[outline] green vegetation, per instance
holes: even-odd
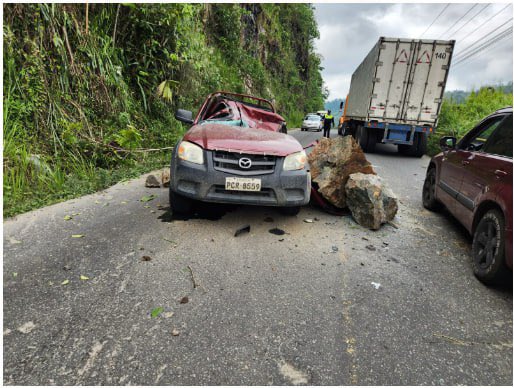
[[[513,98],[512,92],[506,93],[503,87],[491,88],[493,87],[484,87],[478,91],[470,93],[462,103],[458,103],[452,99],[444,99],[442,104],[438,126],[435,134],[429,138],[428,151],[428,155],[434,155],[440,152],[439,139],[444,136],[454,136],[459,139],[463,136],[479,122],[488,115],[501,108],[508,106],[512,106]]]
[[[324,99],[319,57],[314,53],[313,39],[319,36],[311,5],[303,4],[4,4],[4,217],[104,188],[118,181],[169,164],[170,150],[147,152],[148,148],[172,147],[187,129],[172,117],[177,107],[195,111],[209,92],[221,90],[249,93],[274,100],[278,111],[286,118],[289,127],[299,125],[304,112],[318,110]]]

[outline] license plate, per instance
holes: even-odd
[[[251,178],[227,177],[225,181],[225,190],[244,191],[261,191],[261,179]]]

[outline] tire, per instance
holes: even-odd
[[[169,196],[170,206],[172,213],[181,214],[188,215],[186,214],[191,214],[194,201],[191,199],[183,196],[174,192],[170,188],[169,192]]]
[[[289,216],[296,216],[300,211],[301,207],[299,206],[296,206],[292,207],[284,207],[280,208],[280,212],[284,215]]]
[[[403,144],[398,145],[398,152],[403,155],[415,157],[422,157],[426,153],[427,149],[427,134],[422,132],[417,132],[414,134],[413,145],[401,145]]]
[[[367,152],[370,153],[374,153],[376,148],[376,141],[377,135],[376,130],[373,130],[367,129],[368,135]]]
[[[361,148],[364,152],[367,152],[368,136],[368,132],[364,126],[360,125],[359,125],[356,132],[356,139],[359,144]]]
[[[423,187],[422,198],[423,206],[427,209],[433,211],[438,211],[442,208],[442,204],[437,200],[435,195],[436,183],[436,167],[430,167],[427,172]]]
[[[282,126],[280,130],[280,134],[281,133],[287,134],[287,128],[285,124],[282,124]]]
[[[476,277],[485,284],[490,285],[501,283],[506,278],[507,272],[507,268],[505,264],[505,222],[502,214],[499,210],[493,209],[486,212],[480,220],[474,233],[472,246],[473,270]]]

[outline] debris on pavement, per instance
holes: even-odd
[[[313,223],[314,222],[313,219],[311,219],[307,218],[303,220],[305,223]]]
[[[167,319],[171,318],[174,314],[174,312],[165,312],[163,315],[163,317]]]
[[[80,280],[86,281],[84,280],[89,280],[89,277],[88,277],[84,275],[80,275]]]
[[[151,194],[151,195],[144,196],[139,200],[142,202],[148,202],[156,198],[156,195]]]
[[[372,284],[375,288],[376,289],[378,290],[379,289],[381,285],[380,283],[372,282],[371,281],[371,286]]]
[[[16,329],[18,331],[23,334],[27,334],[34,330],[36,326],[32,321],[30,321],[25,323]]]
[[[331,249],[332,249],[332,253],[334,253],[338,252],[338,247],[336,246],[332,246]]]
[[[68,279],[64,280],[61,284],[62,285],[68,285],[69,284],[69,280]]]
[[[376,248],[372,245],[367,245],[366,248],[367,249],[371,251],[376,251]]]
[[[153,259],[149,256],[145,255],[141,257],[141,261],[150,261]]]
[[[276,235],[284,235],[286,232],[283,230],[278,228],[274,228],[269,230],[269,233]]]
[[[247,224],[237,229],[234,235],[234,237],[238,237],[240,235],[244,233],[249,233],[250,231],[250,225]]]
[[[198,285],[195,279],[193,271],[191,267],[191,266],[188,265],[187,267],[190,273],[193,285],[193,289],[194,287],[195,289],[199,286]]]
[[[264,222],[274,222],[274,219],[273,218],[268,216],[269,217],[264,218]]]
[[[184,296],[180,301],[180,304],[186,304],[190,301],[189,300],[188,296]]]
[[[161,179],[162,187],[169,187],[170,185],[170,174],[169,170],[163,170],[161,173]]]
[[[75,234],[70,237],[75,238],[81,238],[85,237],[85,235],[79,234]]]
[[[350,136],[344,136],[330,139],[326,138],[321,139],[308,156],[308,159],[311,170],[312,181],[318,186],[317,190],[322,196],[327,201],[338,208],[344,208],[347,206],[346,201],[346,196],[345,185],[351,174],[359,172],[367,174],[375,174],[371,164],[367,160],[362,150],[356,141]]]
[[[164,308],[162,307],[156,307],[158,308],[154,308],[151,312],[151,317],[154,318],[158,317],[164,310]]]
[[[69,215],[65,215],[63,219],[66,221],[71,220],[73,217]]]
[[[171,333],[173,336],[179,336],[180,332],[179,330],[175,329],[173,329]]]
[[[152,188],[158,188],[160,187],[160,183],[158,179],[152,174],[151,174],[147,176],[145,183],[145,187]]]
[[[362,226],[375,230],[379,229],[381,225],[388,222],[394,218],[398,210],[398,201],[396,196],[388,186],[383,181],[379,176],[372,174],[355,173],[350,175],[345,187],[346,191],[346,201],[354,219]]]

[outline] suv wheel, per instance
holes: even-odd
[[[427,172],[423,187],[422,196],[423,206],[427,209],[432,211],[436,211],[440,210],[442,206],[440,202],[436,198],[435,194],[436,184],[436,167],[431,167]]]
[[[300,211],[301,207],[300,206],[297,206],[293,207],[282,207],[280,210],[280,211],[283,215],[292,216],[296,216]]]
[[[507,272],[505,261],[505,228],[504,217],[500,211],[495,209],[487,211],[479,222],[474,234],[472,246],[473,268],[475,276],[481,281],[486,284],[495,284],[500,282],[505,276]]]
[[[193,200],[176,193],[170,189],[169,192],[169,198],[170,206],[172,213],[181,214],[190,214],[192,210]]]

